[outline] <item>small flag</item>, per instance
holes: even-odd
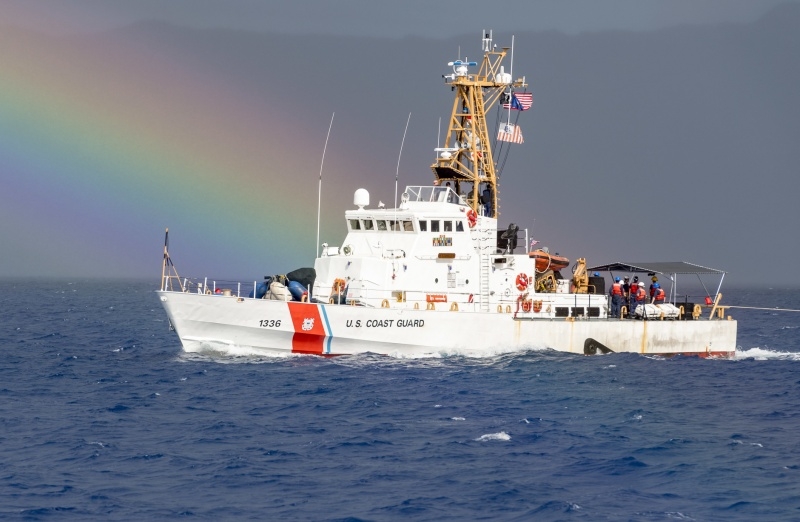
[[[502,141],[520,144],[525,143],[519,125],[510,124],[502,124],[498,132],[497,139],[498,141]]]
[[[532,105],[533,101],[533,97],[532,93],[512,93],[510,104],[507,100],[503,104],[503,109],[511,109],[524,111],[530,109]]]
[[[539,241],[532,239],[531,239],[530,243],[530,247],[532,250],[534,246],[539,243]]]

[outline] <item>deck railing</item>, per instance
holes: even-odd
[[[441,292],[423,291],[396,291],[364,287],[354,288],[340,294],[341,300],[332,291],[320,296],[311,295],[311,300],[326,304],[332,302],[344,305],[416,309],[427,310],[480,311],[480,297],[473,292],[449,289]],[[570,294],[569,300],[563,298],[564,294],[540,293],[529,293],[525,300],[536,301],[536,306],[543,312],[542,317],[548,317],[555,313],[555,306],[569,308],[568,316],[589,319],[597,319],[588,311],[592,308],[608,307],[608,295]],[[244,299],[256,299],[259,281],[244,281],[186,277],[181,280],[184,293],[194,293],[215,296],[231,296]],[[490,301],[490,310],[505,313],[524,313],[521,296],[512,294],[508,296],[502,295]],[[582,313],[577,314],[576,310],[583,308]]]

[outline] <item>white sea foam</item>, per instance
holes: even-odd
[[[422,348],[418,351],[402,352],[397,351],[387,353],[387,356],[398,359],[418,359],[441,358],[466,357],[479,359],[486,358],[491,358],[503,355],[533,351],[546,351],[550,348],[530,346],[495,346],[482,349],[477,349],[473,347],[465,348],[442,349],[434,351]]]
[[[745,350],[736,350],[735,360],[751,359],[760,360],[777,360],[800,361],[800,353],[796,352],[783,352],[756,347]]]
[[[270,362],[288,359],[294,357],[306,357],[308,355],[283,352],[261,352],[248,347],[243,347],[221,343],[213,343],[203,342],[197,351],[187,352],[182,352],[178,359],[185,361],[211,361],[225,364],[230,363],[249,363]]]
[[[226,363],[247,363],[270,362],[298,357],[309,357],[309,354],[300,354],[288,352],[260,350],[224,343],[203,341],[191,352],[183,352],[179,359],[187,360],[200,359]],[[527,346],[525,347],[493,347],[482,350],[466,349],[441,350],[434,352],[422,350],[418,352],[395,352],[379,357],[399,360],[426,360],[430,363],[461,357],[472,359],[484,360],[491,363],[499,357],[533,351],[550,351],[546,348]],[[738,360],[753,359],[758,360],[777,360],[800,361],[800,352],[786,352],[757,347],[746,349],[737,348],[734,359]],[[661,362],[669,360],[665,357],[644,355],[646,357]],[[606,369],[613,369],[617,367],[614,363],[602,367]],[[122,347],[114,351],[123,351]]]
[[[753,446],[763,448],[763,444],[756,442],[745,443],[744,441],[737,439],[732,440],[732,444],[736,444]]]
[[[498,440],[507,441],[511,439],[510,435],[505,432],[498,432],[500,433],[485,434],[475,439],[475,441],[479,441],[481,442],[485,441]]]
[[[267,359],[272,360],[293,357],[305,357],[310,354],[300,354],[282,351],[261,350],[223,342],[194,339],[188,341],[193,345],[190,352],[184,352],[184,358],[191,358],[191,354],[200,358],[211,358],[219,362],[256,362],[260,359]],[[530,346],[494,346],[483,349],[476,349],[472,347],[433,350],[421,347],[417,350],[388,352],[385,356],[391,359],[404,360],[443,360],[461,357],[473,359],[484,359],[489,360],[506,355],[510,355],[532,351],[550,351],[550,348]],[[358,354],[355,356],[360,357],[368,354]]]
[[[466,420],[465,417],[452,417],[451,420],[456,421],[462,421]]]
[[[204,356],[216,359],[221,357],[229,359],[238,358],[248,358],[255,362],[259,359],[284,359],[288,357],[304,357],[308,355],[289,352],[281,350],[260,349],[247,346],[241,346],[231,342],[198,338],[186,338],[183,342],[188,345],[188,351],[183,352],[186,355]]]

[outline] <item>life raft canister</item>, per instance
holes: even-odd
[[[477,222],[477,218],[478,218],[477,214],[474,209],[469,209],[466,214],[466,216],[468,220],[468,224],[470,228],[474,228]]]
[[[524,291],[528,287],[529,283],[528,276],[524,273],[519,273],[516,278],[516,286],[519,291]]]

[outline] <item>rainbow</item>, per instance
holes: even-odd
[[[228,267],[261,275],[270,260],[280,265],[273,272],[288,271],[310,261],[314,253],[319,153],[303,154],[295,136],[303,135],[323,145],[328,115],[312,130],[286,128],[293,119],[288,106],[267,101],[245,86],[228,82],[222,73],[199,66],[200,61],[180,50],[108,35],[57,38],[6,27],[0,33],[0,218],[0,237],[7,248],[6,275],[32,275],[23,269],[93,276],[157,276],[164,226],[172,228],[173,256],[180,269],[180,259],[194,258],[198,266],[183,265],[191,271]],[[313,208],[300,208],[287,194],[297,193],[297,173],[307,172],[308,182],[298,197]],[[307,245],[297,247],[297,237],[307,238]],[[175,248],[179,243],[183,252],[176,257]]]

